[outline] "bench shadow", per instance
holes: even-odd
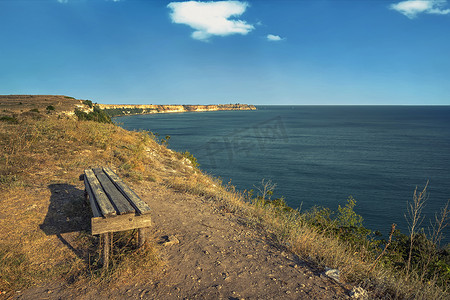
[[[46,235],[56,235],[61,242],[66,246],[78,257],[83,260],[88,259],[84,249],[76,249],[67,239],[63,237],[63,234],[73,233],[77,232],[90,231],[91,213],[89,205],[86,202],[84,198],[84,190],[81,190],[70,184],[52,184],[48,186],[51,192],[50,202],[47,214],[40,228]]]

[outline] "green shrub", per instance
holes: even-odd
[[[88,108],[92,108],[93,106],[93,102],[90,100],[84,100],[83,103],[84,104],[88,106],[90,107]]]
[[[183,157],[184,157],[190,161],[192,165],[192,166],[196,168],[200,166],[200,165],[197,160],[190,152],[186,151],[182,153]]]
[[[0,121],[1,121],[13,124],[17,124],[19,123],[17,118],[14,116],[2,116],[0,117]]]
[[[54,106],[50,105],[46,107],[46,110],[49,111],[54,111],[55,110]]]
[[[96,106],[94,106],[94,108],[92,112],[87,113],[78,109],[75,109],[75,114],[77,117],[79,121],[89,120],[101,123],[112,123],[112,121],[110,117],[104,113],[101,109]]]

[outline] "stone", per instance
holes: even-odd
[[[360,287],[353,287],[353,289],[349,292],[349,296],[353,299],[364,299],[362,300],[368,299],[368,295],[367,291]]]
[[[336,269],[325,268],[325,272],[324,274],[330,278],[334,279],[335,281],[339,282],[340,278],[340,271]]]
[[[179,244],[179,241],[176,236],[172,235],[171,235],[169,236],[168,236],[166,241],[162,244],[165,246],[170,246],[175,244]]]

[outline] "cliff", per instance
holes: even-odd
[[[252,105],[242,104],[235,104],[213,105],[117,105],[101,104],[97,104],[98,107],[106,112],[109,116],[115,116],[141,114],[166,113],[196,112],[216,111],[239,110],[256,110],[256,107]]]
[[[236,110],[256,110],[255,106],[244,104],[205,105],[128,105],[124,104],[116,105],[94,103],[89,100],[81,100],[66,96],[58,95],[0,95],[0,105],[3,109],[0,113],[0,117],[4,115],[18,115],[25,112],[45,112],[47,116],[54,114],[60,115],[73,116],[76,110],[88,113],[93,111],[93,107],[96,106],[102,110],[111,117],[129,115],[143,114],[164,113],[198,112]]]

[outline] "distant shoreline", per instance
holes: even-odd
[[[173,113],[196,112],[222,111],[239,110],[256,110],[256,107],[254,105],[242,104],[231,104],[209,105],[121,105],[99,104],[95,105],[102,110],[111,117],[127,116],[132,115],[154,114],[163,113]]]

